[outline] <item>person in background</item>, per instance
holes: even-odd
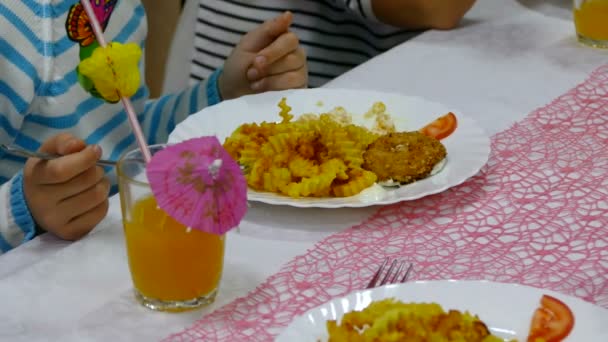
[[[457,27],[463,16],[473,5],[476,0],[319,0],[313,1],[291,0],[187,0],[175,35],[166,73],[164,90],[178,89],[209,77],[215,68],[222,64],[243,34],[263,21],[287,9],[294,13],[294,22],[291,29],[300,39],[300,43],[307,55],[309,66],[309,86],[318,87],[356,66],[418,34],[419,30],[432,29],[448,30]]]
[[[87,15],[79,1],[37,1],[5,0],[0,3],[0,144],[14,145],[24,149],[62,155],[57,159],[46,161],[34,158],[25,159],[0,152],[0,255],[46,230],[64,239],[74,240],[84,236],[104,218],[108,209],[108,195],[116,191],[115,170],[98,167],[95,162],[100,158],[116,160],[125,152],[135,148],[135,140],[121,104],[105,101],[89,79],[79,71],[79,64],[97,44]],[[241,93],[252,93],[252,83],[265,81],[272,72],[272,86],[280,88],[302,87],[308,82],[305,57],[289,29],[292,19],[291,13],[283,13],[253,28],[236,45],[230,55],[206,80],[178,93],[164,96],[154,101],[148,101],[148,92],[143,76],[137,91],[131,98],[148,144],[164,143],[175,126],[190,114]],[[91,2],[96,9],[107,40],[121,43],[132,42],[145,49],[146,29],[145,12],[140,0],[103,0]],[[296,63],[298,69],[284,64],[285,58]],[[251,82],[248,77],[254,70],[260,77]],[[254,61],[262,57],[269,63],[259,64]],[[290,44],[284,43],[287,36]]]

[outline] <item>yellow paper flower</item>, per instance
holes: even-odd
[[[121,96],[130,97],[136,92],[140,85],[140,74],[138,64],[142,53],[140,47],[134,43],[120,44],[122,43],[113,42],[108,44],[105,48],[100,47],[96,48],[90,57],[81,61],[78,68],[80,73],[92,80],[95,87],[101,96],[106,100],[110,102],[115,102],[119,101]]]

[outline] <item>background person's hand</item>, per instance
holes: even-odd
[[[306,87],[308,82],[308,73],[305,53],[299,45],[298,37],[292,32],[288,32],[293,18],[289,11],[277,17],[265,22],[259,27],[245,35],[226,60],[223,71],[219,78],[219,88],[223,99],[230,99],[249,94],[273,90],[281,90]]]
[[[56,159],[47,161],[34,158],[28,159],[25,165],[23,175],[23,191],[30,211],[36,223],[40,228],[53,233],[62,239],[71,240],[79,239],[93,229],[106,215],[108,208],[108,198],[110,186],[109,180],[105,177],[103,169],[95,164],[101,156],[101,150],[99,146],[93,145],[86,146],[85,142],[68,134],[59,134],[46,141],[38,151],[64,156]]]

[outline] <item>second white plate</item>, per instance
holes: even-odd
[[[309,311],[303,315],[295,318],[292,322],[277,338],[276,342],[294,342],[327,341],[328,336],[326,326],[327,320],[339,320],[347,312],[362,310],[373,301],[389,298],[394,298],[406,302],[434,302],[442,305],[444,310],[454,309],[478,315],[486,324],[494,335],[508,339],[517,339],[522,342],[526,340],[532,315],[540,303],[543,294],[554,296],[568,305],[574,314],[575,324],[573,330],[565,341],[608,341],[608,310],[593,305],[577,298],[567,296],[551,291],[526,286],[482,281],[420,281],[382,287],[355,292],[345,297],[335,299]]]

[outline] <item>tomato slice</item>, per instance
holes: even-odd
[[[548,295],[543,295],[540,302],[540,307],[536,309],[532,319],[530,330],[528,338],[528,342],[559,342],[566,338],[570,333],[574,325],[574,317],[572,312],[568,306],[558,299]]]
[[[424,127],[420,129],[420,132],[428,136],[439,140],[443,139],[447,137],[453,133],[457,127],[457,120],[455,115],[451,111],[449,113],[437,119]]]

